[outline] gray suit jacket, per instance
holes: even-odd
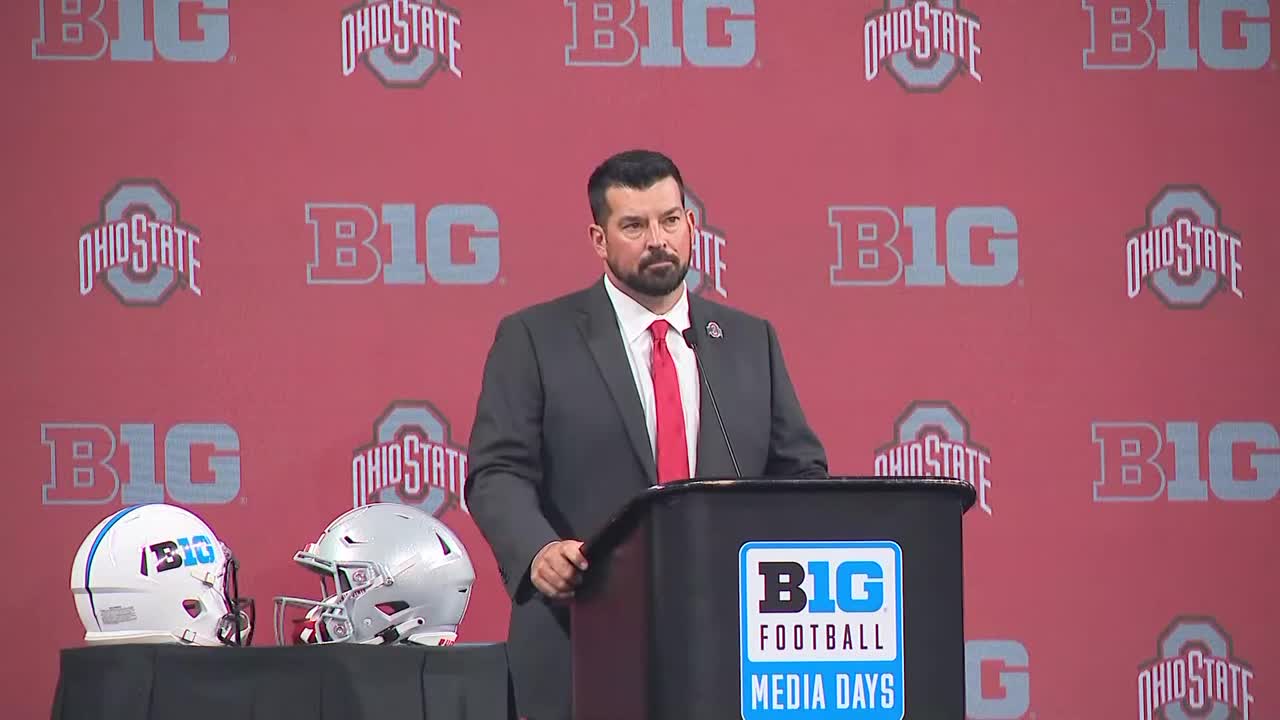
[[[656,482],[655,461],[615,314],[601,280],[584,289],[502,318],[486,362],[468,451],[469,467],[465,491],[471,515],[492,548],[512,603],[508,648],[518,709],[528,720],[567,720],[570,716],[571,667],[567,608],[549,602],[530,585],[529,568],[535,554],[551,540],[591,538],[628,499]],[[690,311],[701,361],[714,389],[743,477],[826,477],[828,467],[823,447],[806,422],[788,375],[774,330],[766,320],[690,295]],[[703,383],[695,477],[733,477],[733,469]],[[706,326],[713,321],[723,330],[720,339],[708,336]]]

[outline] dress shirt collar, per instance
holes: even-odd
[[[682,283],[680,297],[674,306],[667,312],[661,315],[655,314],[616,287],[610,277],[605,273],[603,282],[618,319],[625,343],[629,345],[642,335],[649,332],[650,325],[657,319],[664,319],[680,334],[690,326],[687,287]]]

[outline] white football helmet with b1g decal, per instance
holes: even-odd
[[[83,540],[73,562],[70,584],[88,644],[171,643],[205,646],[248,646],[253,638],[254,600],[239,597],[236,559],[205,522],[187,509],[167,504],[148,504],[125,508],[101,520]]]

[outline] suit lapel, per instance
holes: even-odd
[[[601,280],[588,291],[586,305],[578,316],[579,327],[621,416],[631,445],[650,483],[656,482],[656,468],[641,405],[613,308]]]
[[[695,295],[689,295],[692,327],[697,339],[697,352],[705,373],[716,387],[722,416],[726,418],[726,431],[731,427],[732,408],[725,405],[732,401],[725,387],[727,378],[725,337],[715,338],[708,336],[707,325],[717,321],[716,305]],[[696,476],[705,478],[734,477],[731,461],[715,415],[715,411],[705,379],[700,379],[700,401]]]

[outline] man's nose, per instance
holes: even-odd
[[[669,246],[666,234],[662,232],[659,226],[651,224],[645,229],[645,240],[647,248],[652,249],[665,248]]]

